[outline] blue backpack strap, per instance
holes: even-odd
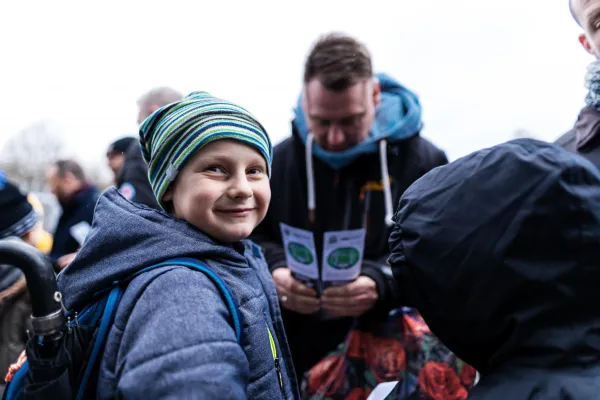
[[[108,297],[104,310],[92,352],[88,360],[85,372],[81,381],[76,399],[81,400],[84,396],[88,381],[96,363],[99,354],[104,346],[104,342],[109,330],[113,323],[115,311],[123,291],[124,291],[122,287],[118,286],[112,289]]]
[[[19,399],[22,397],[24,386],[23,382],[28,372],[28,363],[26,360],[21,366],[19,370],[15,373],[10,383],[6,385],[2,400],[12,400]]]

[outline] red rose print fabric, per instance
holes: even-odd
[[[350,332],[345,342],[335,351],[318,363],[306,374],[302,387],[302,397],[306,400],[365,400],[379,383],[399,381],[390,398],[401,400],[465,400],[474,383],[476,370],[459,359],[432,334],[420,315],[413,309],[403,308],[394,311],[387,322],[372,329],[355,329]]]

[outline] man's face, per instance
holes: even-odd
[[[64,184],[63,180],[59,176],[57,168],[55,166],[51,166],[48,170],[46,176],[47,183],[49,187],[50,192],[54,194],[59,200],[66,197],[66,194],[64,188]]]
[[[600,0],[571,0],[573,11],[584,31],[584,33],[580,35],[579,40],[583,47],[591,54],[600,59]]]
[[[46,176],[47,183],[51,192],[55,195],[59,202],[69,199],[79,188],[81,185],[71,173],[67,173],[61,177],[56,166],[51,166],[48,170]]]
[[[359,144],[367,137],[374,119],[376,107],[379,103],[380,95],[379,83],[371,79],[365,79],[344,90],[335,92],[325,88],[318,79],[314,78],[305,85],[304,92],[304,108],[310,131],[313,135],[316,143],[325,150],[332,152],[340,152]]]
[[[111,152],[107,154],[108,165],[109,167],[113,172],[115,176],[117,176],[122,168],[124,164],[125,160],[125,155],[121,152]]]

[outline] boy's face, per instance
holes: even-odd
[[[256,149],[238,141],[222,139],[209,143],[194,156],[180,172],[174,183],[164,195],[163,200],[172,203],[172,214],[186,221],[213,238],[226,243],[236,242],[249,236],[254,229],[265,217],[270,200],[271,194],[266,161]]]

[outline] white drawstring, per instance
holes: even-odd
[[[391,189],[389,180],[389,176],[387,158],[387,140],[383,139],[379,142],[380,160],[380,166],[384,191],[385,215],[385,223],[387,227],[394,225],[393,216],[393,210]]]
[[[315,196],[314,171],[313,167],[312,150],[314,137],[310,132],[307,137],[305,152],[306,162],[306,169],[308,192],[308,203],[309,221],[314,224],[316,215],[315,214],[316,207]]]

